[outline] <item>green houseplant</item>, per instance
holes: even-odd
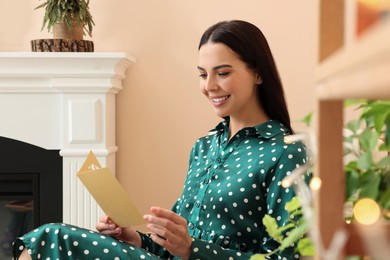
[[[362,100],[355,102],[350,101],[345,105],[357,105],[361,113],[359,119],[348,121],[345,127],[346,133],[344,137],[344,153],[346,161],[345,165],[346,181],[346,201],[353,205],[358,200],[362,198],[370,198],[376,201],[385,212],[390,210],[390,158],[389,154],[390,150],[390,101],[380,100],[373,101]],[[346,216],[347,218],[353,216]]]
[[[345,106],[356,106],[360,113],[359,117],[345,123],[344,132],[344,158],[345,160],[344,171],[346,175],[346,192],[345,197],[346,205],[354,206],[355,202],[362,198],[370,198],[376,201],[385,212],[384,217],[390,219],[390,158],[389,154],[390,150],[390,101],[384,100],[363,100],[353,101],[349,100],[345,102]],[[266,257],[274,254],[279,251],[283,251],[287,246],[295,242],[297,252],[304,256],[310,256],[314,254],[314,245],[310,238],[304,236],[309,230],[308,224],[302,213],[298,199],[295,197],[290,203],[286,204],[286,209],[293,218],[283,227],[277,226],[276,222],[271,216],[267,215],[263,218],[263,222],[270,236],[275,240],[279,242],[280,246],[272,253],[254,255],[250,260],[262,260]],[[301,121],[310,126],[313,113],[310,113]],[[345,215],[346,219],[352,219],[354,215]],[[287,230],[291,231],[288,236],[282,234]],[[360,260],[360,257],[353,258],[349,257],[348,259]],[[292,220],[297,217],[297,220]]]
[[[302,206],[300,200],[295,196],[290,202],[286,203],[286,209],[289,214],[289,218],[287,223],[283,226],[278,226],[276,219],[266,213],[262,221],[269,235],[276,241],[281,245],[273,251],[268,253],[262,254],[256,254],[251,257],[250,260],[265,260],[267,256],[271,256],[289,247],[294,243],[296,252],[303,256],[314,256],[314,245],[311,239],[305,236],[309,230],[309,223],[305,219],[303,215]]]
[[[73,30],[74,25],[84,29],[84,31],[90,36],[92,36],[92,30],[94,25],[95,25],[91,14],[89,10],[89,0],[46,0],[34,9],[44,8],[45,12],[43,20],[42,30],[46,25],[49,32],[55,24],[59,23],[64,23],[69,31]]]
[[[374,200],[386,211],[390,211],[390,109],[390,100],[370,100],[362,99],[360,100],[347,100],[344,104],[345,107],[353,107],[356,111],[360,112],[357,119],[350,120],[344,123],[344,141],[343,145],[344,153],[344,171],[346,175],[346,203],[353,206],[355,202],[362,198],[370,198]],[[313,113],[310,113],[301,120],[310,127]],[[347,219],[354,216],[346,216]]]
[[[94,52],[94,45],[92,41],[88,40],[83,40],[83,35],[88,35],[92,38],[92,30],[94,25],[95,25],[91,14],[89,10],[89,0],[44,0],[44,2],[36,7],[35,10],[42,8],[45,10],[43,20],[42,30],[46,27],[49,32],[53,31],[53,39],[37,39],[31,41],[31,47],[34,52]]]

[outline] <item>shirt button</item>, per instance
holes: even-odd
[[[200,206],[200,202],[198,200],[195,205],[197,206],[195,207],[199,207]]]
[[[218,163],[222,162],[221,161],[221,158],[217,158],[216,161]]]
[[[207,178],[205,181],[204,179],[204,183],[207,184],[210,182]]]
[[[193,223],[189,223],[189,225],[188,225],[190,229],[194,229],[194,224]]]

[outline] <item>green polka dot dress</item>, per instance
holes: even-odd
[[[266,253],[272,251],[279,246],[268,234],[262,224],[262,219],[265,214],[269,214],[275,218],[280,226],[289,218],[284,206],[294,195],[294,190],[281,187],[281,181],[295,169],[306,162],[306,153],[302,143],[284,144],[284,136],[290,133],[279,121],[271,120],[257,126],[244,128],[229,140],[229,121],[223,121],[206,136],[199,139],[192,148],[188,170],[182,194],[171,209],[187,220],[189,233],[193,239],[190,259],[248,259],[255,253]],[[16,240],[13,249],[16,260],[25,246],[34,259],[177,259],[163,248],[153,242],[148,235],[141,233],[142,241],[142,249],[99,233],[65,224],[46,224]],[[295,254],[293,248],[289,248],[278,255],[274,255],[268,259],[299,259],[299,255]]]

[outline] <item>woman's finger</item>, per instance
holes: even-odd
[[[154,216],[162,218],[167,219],[175,223],[180,225],[187,224],[185,219],[180,216],[172,211],[158,207],[151,207],[151,209],[150,209]]]

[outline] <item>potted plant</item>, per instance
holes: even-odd
[[[346,209],[350,209],[359,199],[366,198],[370,198],[376,201],[383,211],[383,217],[390,220],[390,105],[390,101],[386,100],[361,100],[355,101],[349,100],[345,102],[345,106],[355,105],[361,112],[359,117],[345,123],[344,134],[344,156],[345,162],[344,169],[346,176]],[[292,201],[286,204],[286,209],[290,215],[289,222],[284,226],[278,226],[276,220],[271,216],[266,214],[262,221],[267,231],[272,238],[281,245],[272,252],[264,254],[256,254],[249,260],[265,260],[267,256],[271,256],[278,252],[282,251],[294,242],[296,251],[303,256],[312,256],[314,253],[314,245],[312,239],[305,236],[310,227],[309,224],[302,214],[301,202],[295,196]],[[302,121],[310,126],[313,113],[309,113]],[[345,217],[349,222],[354,217],[351,210],[345,210],[346,213]],[[360,260],[364,258],[356,257],[347,257],[347,259]],[[291,231],[287,237],[284,232]]]
[[[360,100],[357,102],[348,102],[353,105],[357,104],[361,113],[360,118],[347,122],[345,130],[344,145],[346,184],[346,197],[347,203],[353,204],[360,199],[365,198],[370,198],[376,201],[384,211],[384,217],[389,219],[390,205],[390,158],[389,154],[390,150],[390,101],[386,100],[378,100],[372,101]],[[348,218],[353,216],[345,216]]]
[[[43,21],[42,30],[46,27],[49,32],[53,30],[53,39],[49,40],[48,39],[34,40],[32,42],[32,47],[33,51],[93,51],[93,41],[84,41],[82,36],[87,34],[92,38],[92,30],[94,25],[95,25],[91,14],[89,10],[89,0],[45,0],[44,2],[35,8],[36,9],[44,8],[45,10]]]

